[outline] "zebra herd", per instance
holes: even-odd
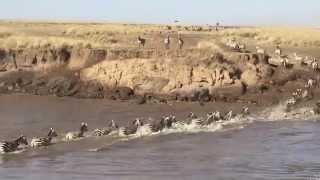
[[[315,57],[311,57],[307,56],[304,58],[300,56],[297,55],[297,53],[293,53],[292,59],[296,61],[296,62],[300,62],[301,65],[305,65],[309,66],[312,70],[317,71],[319,71],[319,66],[318,61]],[[281,49],[280,45],[276,45],[276,46],[274,50],[274,54],[277,60],[280,60],[281,67],[288,68],[290,64],[289,61],[290,60],[289,55],[284,55],[283,52],[282,47]],[[225,44],[225,45],[232,50],[236,51],[245,52],[246,50],[246,45],[242,43],[238,42],[237,42],[235,38],[231,38],[230,40],[229,38]],[[266,50],[260,47],[261,46],[256,46],[255,49],[256,53],[259,54],[266,54]]]
[[[210,125],[216,123],[226,121],[230,121],[233,117],[238,117],[242,118],[249,114],[249,109],[245,106],[239,114],[234,114],[232,110],[223,115],[218,111],[207,113],[206,118],[198,118],[195,114],[191,112],[187,117],[187,121],[178,121],[174,115],[164,116],[158,120],[149,118],[149,119],[136,118],[136,119],[130,122],[125,126],[121,127],[112,119],[107,126],[107,127],[99,129],[95,129],[90,136],[97,136],[118,135],[121,137],[125,137],[136,134],[139,128],[145,127],[144,128],[148,129],[148,132],[160,132],[165,129],[169,129],[174,127],[174,125],[194,125],[202,127]],[[8,141],[0,142],[0,154],[8,153],[16,151],[20,149],[20,145],[28,146],[29,144],[26,136],[22,135],[16,139],[12,141]],[[30,143],[30,147],[35,148],[37,147],[48,146],[52,144],[52,139],[58,137],[58,133],[51,127],[48,134],[44,137],[36,137],[32,138]],[[79,131],[75,132],[69,132],[64,136],[62,140],[67,142],[73,140],[85,137],[87,137],[86,133],[88,132],[88,123],[81,122]]]
[[[169,50],[170,48],[171,43],[171,39],[170,35],[167,35],[163,40],[163,42],[165,49]],[[137,43],[139,47],[139,48],[144,47],[145,47],[146,41],[146,39],[142,38],[140,37],[142,36],[138,36],[137,39]],[[178,48],[181,50],[182,49],[184,45],[184,41],[181,36],[182,35],[178,34],[178,40],[177,38]]]
[[[307,100],[313,99],[313,94],[311,90],[311,89],[317,87],[315,86],[320,84],[313,79],[308,79],[308,80],[305,85],[304,88],[298,88],[293,92],[292,93],[291,97],[288,99],[287,100],[285,104],[286,106],[286,110],[289,111],[290,111],[292,107],[302,100],[306,99]]]

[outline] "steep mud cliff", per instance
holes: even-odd
[[[208,101],[220,99],[237,99],[248,92],[259,92],[273,86],[280,81],[284,84],[292,79],[293,72],[287,71],[286,76],[278,72],[280,69],[268,63],[268,56],[245,53],[228,53],[197,49],[185,51],[157,51],[150,49],[106,49],[76,48],[67,46],[55,49],[48,47],[25,49],[0,49],[0,81],[0,92],[5,93],[30,93],[40,95],[46,95],[51,94],[59,96],[68,96],[93,98],[129,99],[133,97],[140,97],[142,102],[151,97],[161,97],[180,100],[203,101]]]

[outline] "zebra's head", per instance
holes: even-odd
[[[48,137],[57,137],[58,135],[54,129],[52,128],[50,128],[48,135]]]
[[[28,142],[26,136],[22,135],[15,141],[19,144],[23,144],[28,145]]]
[[[89,131],[88,130],[88,124],[83,122],[82,121],[80,131],[83,132]]]
[[[137,118],[133,121],[133,125],[138,126],[136,127],[143,126],[143,122],[138,118]]]
[[[188,116],[190,118],[197,118],[197,116],[192,112],[190,112]]]
[[[114,122],[116,121],[112,120],[111,121],[109,125],[109,127],[114,128],[118,128],[118,125]]]
[[[249,108],[247,107],[243,107],[242,112],[244,114],[249,114]]]
[[[172,115],[170,115],[170,117],[172,122],[176,122],[177,120],[176,121],[176,116]]]
[[[175,116],[170,115],[169,117],[168,115],[168,117],[164,119],[165,125],[168,129],[169,128],[172,127],[172,123],[173,124],[175,120]]]

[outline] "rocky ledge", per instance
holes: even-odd
[[[171,52],[160,53],[152,50],[130,49],[125,50],[117,49],[98,49],[63,47],[56,49],[48,48],[18,49],[13,50],[5,49],[0,49],[0,93],[26,93],[42,95],[71,96],[81,98],[104,98],[126,100],[135,98],[139,104],[151,100],[158,102],[165,102],[169,100],[192,101],[234,101],[246,98],[253,94],[274,93],[275,91],[285,93],[291,89],[303,85],[308,78],[317,76],[317,72],[312,72],[308,69],[295,68],[287,69],[271,64],[267,55],[247,53],[235,53],[207,52],[204,56],[201,51],[194,50],[190,53],[179,52],[181,53]]]

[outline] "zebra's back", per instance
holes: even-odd
[[[18,146],[15,144],[8,142],[0,142],[0,153],[7,153],[15,151],[18,149]]]
[[[30,146],[33,147],[47,146],[51,144],[51,141],[47,138],[33,138],[31,141]]]

